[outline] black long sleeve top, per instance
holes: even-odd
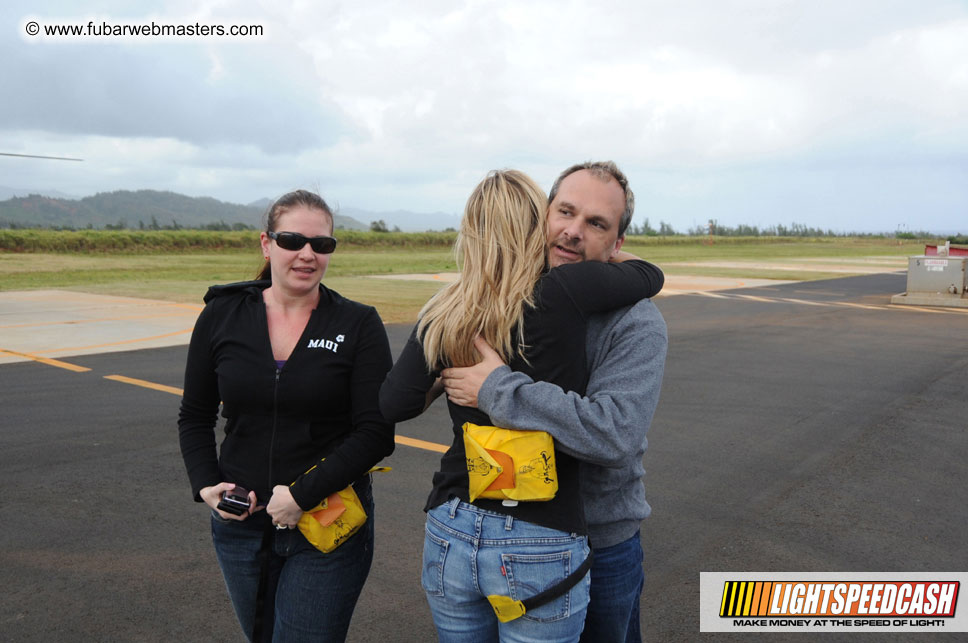
[[[525,354],[527,361],[516,356],[510,363],[512,369],[524,372],[533,378],[558,384],[565,390],[583,394],[588,380],[585,341],[588,316],[626,306],[659,293],[665,279],[659,268],[645,261],[610,263],[588,261],[554,268],[540,278],[535,290],[536,307],[526,310],[524,317]],[[559,484],[557,495],[550,501],[521,503],[516,506],[504,506],[500,500],[476,499],[473,504],[479,507],[566,532],[585,533],[585,524],[579,489],[579,466],[575,458],[556,450],[556,462]],[[402,421],[416,416],[423,411],[426,393],[439,375],[440,365],[428,369],[415,328],[380,390],[380,406],[385,418],[394,421]],[[466,421],[481,425],[493,425],[489,417],[478,409],[456,405],[447,400],[452,422],[453,440],[433,478],[433,488],[425,506],[425,512],[456,496],[469,503],[467,467],[461,427]]]
[[[267,503],[274,485],[294,483],[290,491],[300,507],[309,510],[324,498],[354,482],[394,449],[394,425],[383,418],[378,407],[378,390],[392,362],[386,331],[375,309],[346,299],[320,284],[320,300],[294,350],[280,369],[273,358],[262,292],[271,282],[261,281],[211,287],[205,298],[207,304],[198,319],[190,342],[179,421],[180,446],[196,501],[202,488],[228,480],[256,492],[259,503]],[[220,402],[226,433],[217,453],[215,429]]]

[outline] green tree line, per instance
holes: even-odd
[[[655,229],[646,217],[643,222],[637,225],[633,222],[629,227],[627,234],[643,236],[675,236],[684,234],[690,236],[735,237],[795,237],[799,238],[816,237],[873,237],[907,239],[907,240],[930,238],[937,236],[927,231],[911,231],[888,233],[837,232],[831,229],[824,229],[794,222],[789,225],[778,224],[761,228],[754,225],[740,224],[733,226],[721,224],[715,219],[709,219],[705,225],[696,225],[681,234],[665,221],[660,221],[659,228]],[[960,233],[950,238],[952,243],[966,243],[955,239],[964,239]]]
[[[259,232],[255,230],[191,230],[185,229],[103,230],[0,229],[0,252],[169,252],[230,249],[251,250],[259,244]],[[341,247],[353,246],[381,248],[451,247],[456,239],[455,232],[434,232],[414,233],[337,230],[335,234]]]

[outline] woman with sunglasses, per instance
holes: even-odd
[[[394,449],[393,424],[382,418],[378,406],[378,389],[392,363],[387,336],[376,309],[345,299],[321,283],[335,245],[332,211],[318,195],[302,190],[283,195],[267,212],[266,230],[260,234],[265,264],[257,281],[211,287],[205,298],[206,306],[197,321],[189,349],[179,421],[180,444],[195,500],[211,507],[212,536],[218,560],[239,623],[249,640],[344,641],[354,607],[368,574],[373,554],[373,501],[369,470]],[[330,553],[319,552],[295,527],[304,512],[352,483],[369,518],[361,529]],[[220,403],[226,433],[217,452],[215,430]]]
[[[381,410],[388,419],[400,422],[420,414],[432,399],[441,369],[480,361],[473,344],[479,335],[515,369],[583,395],[586,383],[585,338],[587,316],[630,305],[655,294],[662,288],[663,274],[655,266],[626,253],[617,253],[612,262],[588,261],[547,270],[547,202],[541,190],[526,174],[512,170],[490,172],[468,199],[455,251],[462,269],[457,281],[443,289],[422,308],[419,321],[380,391]],[[433,478],[433,488],[428,499],[422,582],[441,643],[472,641],[578,641],[589,600],[589,554],[576,459],[556,449],[553,457],[559,489],[551,500],[517,502],[471,496],[468,470],[491,469],[484,459],[466,451],[462,428],[467,422],[486,427],[494,424],[484,412],[448,401],[454,439]],[[500,487],[514,486],[516,477],[549,470],[546,450],[512,473],[493,451],[489,454],[505,466]],[[521,600],[520,612],[508,606]]]

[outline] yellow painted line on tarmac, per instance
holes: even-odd
[[[180,396],[183,395],[183,389],[159,384],[144,380],[118,375],[109,375],[103,377],[106,379],[134,385],[146,388],[169,393]]]
[[[729,297],[719,294],[711,292],[705,291],[697,291],[690,294],[700,295],[713,298],[728,299]]]
[[[194,328],[190,328],[148,337],[137,338],[106,343],[91,345],[72,347],[60,347],[43,351],[37,351],[38,353],[81,350],[85,350],[99,348],[144,342],[192,332]]]
[[[53,359],[43,357],[33,354],[23,353],[6,349],[0,349],[0,353],[21,357],[34,361],[48,365],[53,366],[75,372],[86,372],[92,370],[89,368]]]
[[[416,448],[443,453],[447,451],[449,447],[440,444],[412,438],[406,437],[407,436],[395,435],[395,442],[397,443]]]
[[[169,393],[180,396],[183,395],[183,389],[159,384],[144,380],[118,375],[109,375],[103,377],[106,379],[125,383],[146,388]],[[395,442],[407,446],[441,453],[445,453],[449,447],[439,444],[422,440],[399,435],[395,435]]]
[[[11,355],[24,358],[50,366],[54,366],[78,373],[82,373],[92,370],[84,366],[80,366],[47,357],[0,348],[0,354]],[[184,393],[182,389],[122,375],[105,375],[104,379],[131,385],[180,396]],[[446,453],[449,446],[408,437],[404,435],[396,435],[394,441],[398,444],[428,451],[434,451],[438,453]],[[178,332],[191,332],[190,327],[188,330]],[[132,341],[145,341],[143,340],[128,340]],[[127,342],[116,342],[122,344]],[[165,334],[158,337],[165,337]],[[168,333],[172,335],[176,333]]]

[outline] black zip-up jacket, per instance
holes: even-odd
[[[320,284],[320,300],[294,350],[282,368],[277,368],[272,352],[262,291],[270,285],[269,280],[211,287],[205,297],[206,306],[197,320],[189,349],[179,421],[180,446],[196,501],[201,489],[227,480],[254,491],[260,504],[267,503],[274,485],[294,483],[291,494],[302,509],[309,510],[324,498],[354,482],[394,449],[394,424],[383,419],[378,406],[379,388],[392,363],[387,335],[376,309],[347,299]],[[226,433],[217,455],[215,429],[220,400]]]

